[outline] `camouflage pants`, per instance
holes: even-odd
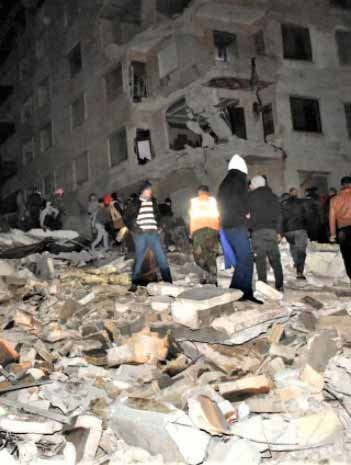
[[[217,276],[217,269],[216,260],[219,250],[218,232],[212,229],[208,228],[204,228],[197,231],[193,234],[193,253],[196,264],[206,272],[213,276]]]

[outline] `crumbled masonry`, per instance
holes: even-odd
[[[153,283],[133,294],[128,292],[132,262],[123,258],[117,250],[93,257],[85,251],[54,254],[48,251],[0,261],[0,463],[12,465],[165,465],[261,465],[315,465],[320,464],[349,465],[351,461],[351,314],[350,285],[343,268],[337,266],[341,259],[337,246],[309,244],[305,282],[297,282],[287,246],[283,241],[281,249],[286,285],[284,295],[272,289],[273,275],[267,284],[257,282],[256,295],[265,301],[263,306],[238,301],[242,293],[227,288],[229,273],[224,269],[222,256],[218,258],[218,277],[222,287],[200,286],[201,273],[190,254],[177,250],[168,254],[175,284]],[[44,239],[34,233],[26,234],[13,230],[0,235],[0,254],[25,245],[34,246]],[[72,232],[61,231],[56,243],[72,240]]]

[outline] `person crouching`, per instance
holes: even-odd
[[[210,195],[209,188],[205,185],[201,185],[198,189],[198,197],[191,199],[190,218],[190,237],[193,242],[193,253],[194,259],[197,265],[204,270],[204,275],[201,284],[217,284],[217,269],[216,260],[219,249],[218,235],[219,227],[219,213],[216,199]]]

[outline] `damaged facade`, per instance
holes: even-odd
[[[188,198],[200,183],[206,182],[215,191],[226,170],[227,160],[236,152],[244,155],[249,165],[250,175],[266,174],[274,190],[282,192],[291,186],[299,186],[302,190],[315,184],[323,194],[330,186],[338,186],[340,177],[350,173],[351,149],[351,6],[345,1],[318,0],[311,5],[299,0],[256,1],[214,0],[141,0],[71,1],[46,0],[39,11],[27,10],[27,24],[16,48],[3,65],[1,87],[13,84],[13,76],[17,76],[13,93],[1,101],[1,152],[4,159],[17,162],[17,174],[3,185],[2,198],[7,197],[21,188],[27,190],[36,185],[48,196],[55,187],[64,187],[73,209],[86,202],[88,194],[93,191],[100,194],[117,190],[123,193],[132,193],[143,179],[150,179],[159,198],[171,195],[177,213],[185,213]]]

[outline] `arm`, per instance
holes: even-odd
[[[335,204],[335,199],[332,199],[330,204],[329,221],[331,241],[336,239],[336,231],[337,227],[336,216],[335,207],[334,202]]]

